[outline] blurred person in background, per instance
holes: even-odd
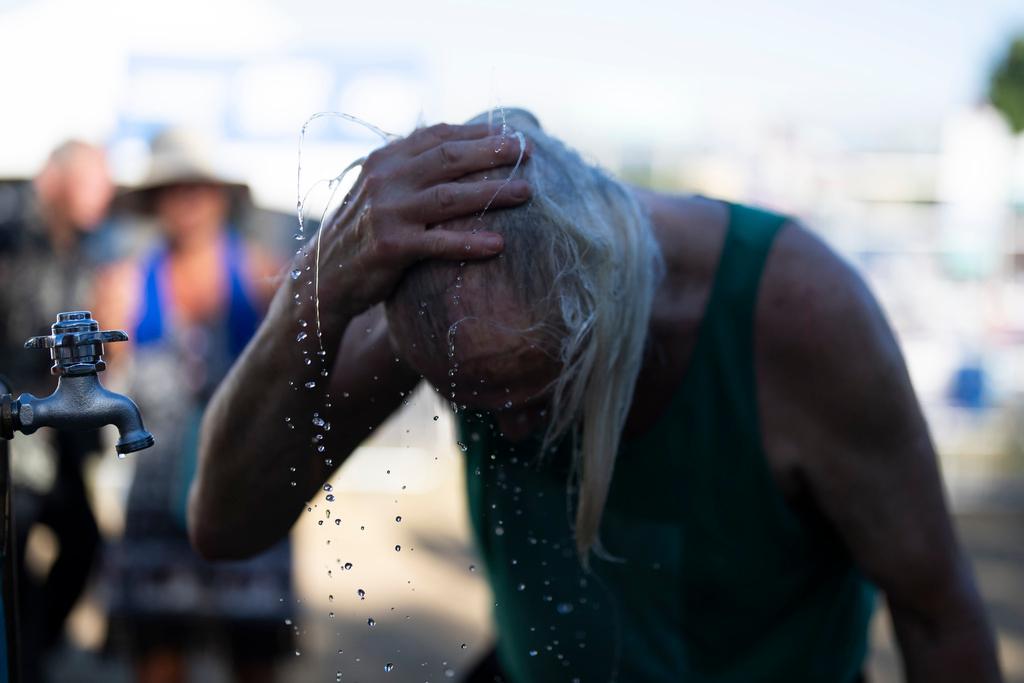
[[[126,637],[140,683],[187,681],[189,653],[210,647],[226,648],[237,681],[272,681],[274,660],[285,650],[290,634],[283,623],[291,608],[290,547],[286,539],[258,557],[244,562],[214,565],[201,560],[189,546],[185,524],[186,495],[195,466],[199,418],[211,394],[256,329],[274,288],[279,264],[258,246],[247,243],[231,218],[240,214],[249,196],[244,186],[228,182],[214,171],[204,141],[190,131],[169,128],[153,140],[149,176],[125,198],[126,205],[156,221],[161,243],[144,258],[116,264],[100,275],[100,286],[105,295],[96,312],[105,325],[127,329],[131,342],[114,358],[157,441],[155,446],[138,459],[127,502],[124,536],[111,554],[111,627],[114,638]]]
[[[105,218],[114,190],[103,150],[80,140],[69,140],[55,148],[36,177],[28,183],[0,185],[0,342],[3,360],[0,370],[10,380],[14,395],[27,391],[43,397],[56,388],[48,353],[23,348],[30,336],[47,334],[58,312],[86,308],[92,296],[92,283],[97,266],[104,260],[102,232],[98,229]],[[99,447],[98,432],[62,432],[46,429],[44,434],[12,442],[13,503],[17,522],[17,553],[23,676],[26,681],[40,680],[45,655],[59,643],[65,621],[89,577],[99,545],[98,528],[87,496],[83,473],[84,460]],[[28,547],[28,539],[45,526],[51,533],[50,566],[38,566],[39,547]]]
[[[306,416],[326,409],[319,391],[279,391],[281,378],[305,381],[296,331],[314,315],[302,282],[285,279],[262,326],[212,400],[204,421],[200,463],[190,502],[191,539],[205,556],[232,559],[257,553],[281,539],[330,473],[425,378],[455,405],[473,527],[495,599],[496,648],[469,681],[861,681],[877,586],[888,601],[909,682],[999,681],[992,633],[947,510],[933,447],[893,335],[876,303],[856,274],[805,228],[779,214],[702,197],[670,196],[629,188],[588,163],[545,132],[530,113],[507,112],[516,136],[483,123],[422,129],[369,155],[348,200],[322,232],[320,251],[303,250],[292,267],[307,268],[320,253],[320,313],[333,404],[322,417],[334,426],[327,439],[329,461],[310,456],[308,443],[321,432]],[[520,177],[504,181],[521,156],[522,134],[529,145]],[[285,429],[282,415],[292,415],[298,429]]]

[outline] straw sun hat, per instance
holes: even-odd
[[[123,189],[119,194],[118,203],[126,210],[149,214],[153,211],[153,199],[156,192],[165,187],[184,184],[205,183],[222,186],[228,191],[234,204],[249,199],[249,190],[246,184],[230,179],[218,172],[210,157],[211,146],[199,135],[193,131],[181,128],[169,128],[157,135],[151,143],[149,167],[145,176],[139,183]]]

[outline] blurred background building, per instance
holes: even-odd
[[[858,268],[879,298],[896,330],[940,453],[950,497],[999,634],[1008,680],[1024,681],[1024,219],[1024,43],[1011,41],[1024,30],[1024,8],[1018,0],[863,2],[848,6],[800,0],[770,7],[748,0],[714,3],[576,1],[368,3],[184,0],[174,3],[50,0],[0,0],[0,179],[30,179],[60,141],[75,136],[105,146],[117,182],[130,186],[146,173],[148,142],[164,126],[187,125],[214,140],[220,172],[247,183],[260,212],[249,233],[286,259],[294,245],[298,141],[304,122],[317,111],[342,111],[401,135],[421,122],[458,121],[500,104],[528,107],[555,134],[632,183],[765,205],[798,216]],[[475,567],[462,502],[462,465],[444,411],[423,391],[349,462],[332,482],[334,500],[319,498],[295,527],[294,556],[298,616],[281,627],[297,634],[295,658],[282,665],[285,680],[379,680],[426,680],[455,680],[489,644],[489,596]],[[47,664],[54,680],[131,680],[131,668],[106,643],[103,591],[90,590],[71,617],[64,651]],[[306,128],[300,188],[303,193],[379,143],[376,135],[351,122],[322,117]],[[107,541],[120,535],[132,461],[94,458],[88,471],[92,506]],[[879,617],[872,680],[899,680],[892,637]],[[45,574],[57,550],[42,529],[29,540],[32,565]],[[127,255],[147,245],[146,226],[121,224],[114,244]],[[191,662],[194,680],[224,680],[227,672],[212,652]],[[314,187],[308,214],[315,219],[330,193]]]

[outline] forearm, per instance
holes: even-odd
[[[285,535],[304,504],[328,474],[323,458],[312,457],[312,413],[325,411],[325,380],[318,375],[321,367],[333,368],[341,336],[352,315],[334,306],[330,318],[322,317],[326,353],[322,367],[315,354],[315,311],[309,298],[311,290],[302,280],[285,279],[272,302],[265,320],[212,398],[204,417],[200,440],[199,463],[189,502],[189,528],[194,545],[205,556],[230,558],[254,554]],[[302,329],[310,330],[304,347],[295,340]],[[318,386],[307,390],[306,382],[319,380]],[[314,359],[308,367],[302,360],[308,356]],[[303,329],[300,320],[308,321]]]
[[[531,194],[524,181],[495,179],[456,183],[469,174],[521,162],[528,150],[505,144],[485,125],[458,127],[441,125],[418,131],[367,156],[358,180],[334,217],[324,225],[316,241],[320,294],[319,318],[325,357],[317,357],[316,320],[307,274],[315,249],[310,243],[295,265],[303,277],[285,278],[260,329],[215,394],[204,417],[197,474],[190,496],[189,513],[191,541],[202,554],[213,557],[240,557],[260,551],[285,534],[304,505],[329,474],[328,458],[336,465],[390,412],[419,378],[397,362],[387,343],[368,344],[367,334],[349,348],[341,339],[355,317],[387,299],[409,267],[427,258],[458,260],[491,258],[503,248],[502,236],[486,231],[459,232],[441,227],[444,222],[483,210],[522,204]],[[327,443],[311,442],[318,434],[312,422],[339,416],[343,424],[334,424]],[[329,379],[335,390],[328,410],[324,383]],[[321,376],[322,369],[331,370],[329,378]]]
[[[890,603],[890,611],[902,654],[906,680],[910,683],[935,683],[969,681],[981,683],[994,683],[1002,680],[997,659],[995,644],[980,601],[975,593],[957,600],[957,604],[927,615]]]

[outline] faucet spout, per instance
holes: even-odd
[[[154,444],[154,438],[144,427],[140,413],[135,403],[128,397],[108,390],[101,385],[96,374],[64,375],[59,378],[57,389],[48,397],[38,398],[31,394],[21,394],[10,410],[16,422],[16,429],[28,435],[43,426],[74,430],[94,429],[111,423],[118,428],[120,437],[115,447],[118,454],[122,455],[149,447]]]

